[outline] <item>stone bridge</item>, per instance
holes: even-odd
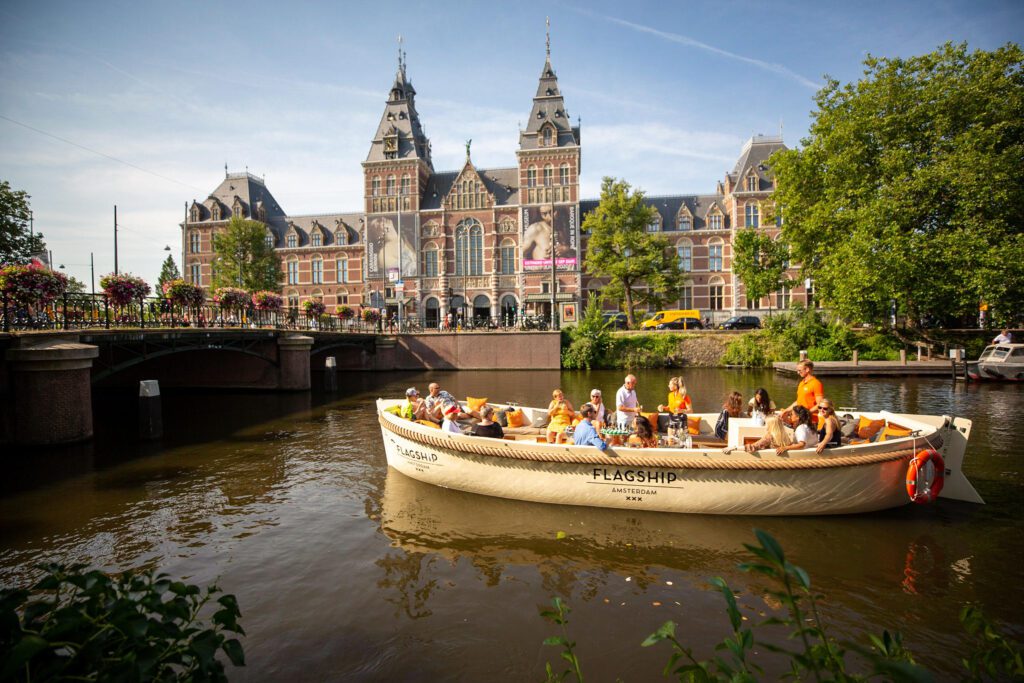
[[[560,338],[558,332],[473,332],[385,335],[351,332],[292,331],[242,328],[174,329],[144,329],[59,331],[0,334],[0,442],[63,443],[92,437],[91,387],[137,387],[141,380],[157,380],[164,388],[212,388],[307,391],[313,386],[312,378],[323,371],[327,356],[336,358],[338,372],[441,369],[559,369]]]

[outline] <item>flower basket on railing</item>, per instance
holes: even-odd
[[[243,289],[231,287],[224,287],[216,290],[213,294],[213,301],[223,309],[228,310],[240,310],[249,307],[252,303],[251,295]]]
[[[367,308],[362,311],[362,317],[365,322],[373,324],[378,322],[380,319],[380,315],[378,310],[374,308]]]
[[[163,287],[163,292],[166,298],[170,300],[172,304],[185,307],[193,308],[201,306],[204,302],[205,298],[205,293],[202,287],[186,281],[183,279],[174,279],[165,283]]]
[[[338,307],[336,312],[338,317],[343,321],[349,321],[355,316],[355,312],[353,308],[347,305],[342,305]]]
[[[0,291],[6,293],[9,300],[20,306],[35,305],[46,306],[62,295],[67,289],[68,279],[64,274],[54,271],[37,262],[26,265],[10,265],[0,268]]]
[[[151,290],[151,286],[141,278],[128,273],[118,274],[110,273],[100,278],[100,285],[113,304],[118,307],[123,307],[148,295]]]
[[[277,312],[281,310],[283,306],[283,298],[279,294],[269,291],[257,291],[252,294],[251,300],[255,308],[260,311],[266,311]]]
[[[311,299],[303,302],[302,306],[306,314],[308,319],[317,319],[326,312],[326,307],[322,301],[315,299]]]

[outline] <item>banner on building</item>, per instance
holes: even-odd
[[[552,264],[551,260],[554,255],[557,268],[572,270],[578,268],[578,248],[577,207],[573,205],[560,205],[545,204],[538,206],[523,207],[522,214],[523,236],[521,242],[523,269],[550,269]]]
[[[398,213],[369,216],[366,230],[367,272],[369,278],[380,278],[393,272],[397,276],[399,265],[399,254],[401,254],[401,277],[413,277],[417,275],[418,233],[418,216],[414,214],[401,214],[401,230],[398,229]],[[393,277],[392,282],[401,278]]]

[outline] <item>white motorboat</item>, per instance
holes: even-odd
[[[977,381],[1024,381],[1024,344],[1014,343],[1000,343],[987,346],[982,353],[977,361],[967,361],[966,366],[967,375],[969,379]]]
[[[502,440],[443,432],[435,427],[404,419],[392,412],[402,401],[378,399],[377,408],[388,464],[405,475],[430,484],[490,496],[536,502],[683,513],[743,515],[816,515],[862,513],[902,506],[912,501],[907,472],[914,481],[925,480],[923,462],[930,461],[936,477],[945,478],[938,497],[978,503],[984,503],[961,470],[972,421],[961,418],[889,413],[855,413],[854,418],[885,422],[885,431],[907,434],[828,449],[819,455],[812,449],[788,451],[779,457],[772,448],[750,453],[743,446],[761,436],[764,429],[749,419],[733,418],[726,443],[714,443],[712,428],[718,414],[699,415],[700,429],[693,448],[611,446],[604,452],[592,446],[541,443],[546,409],[521,408],[533,427],[519,428]]]

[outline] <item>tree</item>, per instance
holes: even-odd
[[[789,247],[784,241],[774,239],[768,235],[752,227],[737,231],[733,243],[733,252],[732,269],[734,274],[743,281],[746,291],[746,296],[750,299],[756,301],[778,290],[782,283],[782,277],[788,267]],[[769,314],[772,306],[769,300]]]
[[[175,262],[172,256],[169,254],[163,263],[157,284],[157,293],[163,293],[165,283],[169,282],[173,280],[181,279],[181,275]]]
[[[928,316],[940,321],[976,315],[981,301],[1007,318],[1024,306],[1024,164],[1024,63],[1020,46],[1010,44],[997,50],[968,52],[965,45],[947,44],[935,52],[907,59],[867,58],[864,79],[844,86],[831,79],[818,94],[809,137],[802,141],[803,149],[778,151],[770,160],[778,185],[773,198],[785,215],[783,230],[805,272],[836,310],[849,318],[878,322],[886,320],[893,301],[912,322]]]
[[[623,299],[630,327],[635,325],[634,307],[639,301],[658,308],[664,302],[679,298],[681,275],[678,264],[667,240],[656,233],[647,232],[647,227],[656,216],[656,209],[645,205],[643,191],[632,192],[629,183],[606,176],[602,182],[601,199],[596,209],[588,214],[582,225],[583,231],[590,233],[585,265],[593,276],[610,278],[602,293],[609,299]]]
[[[249,291],[278,289],[281,276],[280,259],[272,247],[267,245],[266,236],[267,227],[261,222],[234,217],[230,221],[225,232],[216,235],[214,239],[214,249],[216,256],[216,266],[213,287],[240,287]]]
[[[44,251],[46,247],[41,233],[30,234],[30,221],[31,213],[29,200],[30,196],[23,190],[12,190],[8,181],[0,181],[0,263],[27,263],[31,257]]]

